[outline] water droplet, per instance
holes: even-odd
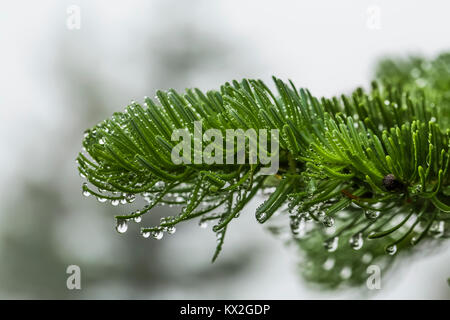
[[[107,201],[107,199],[102,197],[97,196],[97,198],[98,202],[103,203]]]
[[[372,261],[373,257],[371,253],[365,253],[362,257],[362,262],[366,264],[370,263]]]
[[[291,231],[294,235],[298,234],[299,225],[300,221],[298,217],[295,216],[291,216],[290,219],[290,227]]]
[[[324,234],[328,236],[331,236],[336,233],[336,226],[331,226],[333,227],[325,228],[324,230]]]
[[[111,200],[111,205],[116,206],[119,204],[119,200],[115,199],[113,200]]]
[[[324,226],[328,228],[334,226],[335,221],[333,217],[329,216],[325,216],[323,219],[323,222]]]
[[[397,246],[395,245],[391,245],[385,248],[387,249],[385,250],[387,254],[392,255],[394,255],[397,251]]]
[[[126,220],[124,219],[117,219],[116,226],[117,233],[118,232],[122,234],[126,232],[128,228],[128,224]]]
[[[199,224],[200,228],[205,229],[207,228],[208,224],[206,221],[201,221]]]
[[[429,233],[432,237],[437,238],[439,238],[443,236],[445,232],[445,223],[442,219],[441,221],[434,221],[431,227],[430,228]]]
[[[142,217],[140,216],[136,216],[135,218],[134,216],[134,220],[136,223],[140,223],[142,221]]]
[[[144,238],[148,238],[150,236],[150,232],[143,232],[142,235]]]
[[[324,263],[323,265],[323,269],[327,270],[331,270],[334,267],[335,263],[335,259],[329,257]]]
[[[144,200],[151,205],[153,204],[153,200],[149,197],[144,197]]]
[[[103,145],[105,143],[103,138],[100,138],[102,139],[98,139],[100,140],[98,141],[100,145]]]
[[[126,201],[130,203],[134,202],[136,198],[136,196],[132,194],[128,194],[126,197]]]
[[[292,234],[298,238],[302,238],[305,234],[306,228],[306,221],[304,216],[299,217],[295,216],[292,216],[291,219],[291,223],[290,225]]]
[[[324,242],[324,246],[327,251],[332,252],[336,251],[338,247],[338,243],[339,239],[338,237],[334,237],[325,241]]]
[[[414,189],[414,193],[419,193],[421,192],[423,188],[421,184],[417,184],[414,188],[413,191]]]
[[[349,267],[347,266],[343,268],[342,269],[340,273],[341,278],[345,279],[349,279],[351,277],[352,273],[352,269]]]
[[[120,201],[121,204],[126,204],[127,202],[128,201],[124,198],[120,199]]]
[[[357,250],[361,249],[361,246],[362,248],[364,242],[363,238],[362,233],[358,233],[354,235],[349,239],[350,246],[351,244],[352,249]]]
[[[372,220],[374,220],[378,218],[379,216],[379,211],[369,210],[365,210],[364,213],[366,218]]]
[[[169,234],[174,234],[176,232],[176,228],[175,226],[171,226],[167,228],[168,235]]]
[[[82,192],[83,196],[87,197],[90,196],[90,192],[88,190],[84,189]]]
[[[82,178],[86,178],[86,174],[85,176],[82,172],[79,172],[79,176]]]
[[[262,212],[264,213],[262,213],[257,216],[257,220],[260,222],[264,222],[266,218],[266,213]]]
[[[161,240],[162,239],[164,234],[163,233],[162,231],[153,231],[152,233],[152,237],[157,240]]]
[[[418,78],[420,76],[421,72],[418,68],[413,68],[410,72],[411,76],[414,78]]]

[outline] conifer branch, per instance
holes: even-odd
[[[308,257],[321,257],[309,262],[324,264],[330,258],[356,264],[363,259],[368,262],[385,255],[408,249],[427,238],[449,238],[448,227],[450,219],[449,139],[450,89],[450,53],[429,61],[420,57],[403,61],[385,60],[380,65],[370,90],[356,89],[352,94],[329,98],[317,98],[306,89],[297,89],[291,81],[287,83],[274,77],[275,93],[261,80],[246,79],[225,84],[217,91],[203,92],[197,89],[188,89],[183,95],[173,90],[156,92],[156,101],[146,97],[143,105],[133,101],[123,112],[117,112],[93,128],[86,130],[83,142],[84,151],[77,158],[79,174],[87,179],[82,188],[84,196],[92,195],[102,202],[109,201],[113,205],[130,203],[140,196],[149,203],[145,207],[129,214],[117,216],[119,232],[126,231],[126,221],[132,219],[138,221],[158,205],[178,205],[181,209],[178,215],[164,218],[159,226],[142,227],[142,236],[160,239],[164,233],[173,233],[178,224],[192,219],[214,223],[213,229],[219,239],[214,261],[222,248],[226,230],[247,204],[257,195],[270,194],[256,211],[256,220],[264,224],[278,211],[289,216],[292,236]],[[227,130],[279,129],[279,170],[273,175],[263,175],[263,163],[226,164],[225,154],[222,164],[190,163],[174,164],[171,153],[176,144],[172,139],[174,129],[186,129],[194,144],[194,121],[202,121],[203,130],[217,129],[225,136]],[[321,283],[322,276],[308,268],[310,277]],[[249,158],[251,149],[246,148],[245,159]],[[327,277],[330,286],[339,283]],[[329,234],[333,226],[337,230]]]

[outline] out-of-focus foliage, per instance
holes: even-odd
[[[301,251],[302,259],[300,266],[301,274],[308,280],[328,288],[335,288],[342,284],[349,285],[360,285],[366,282],[368,278],[367,266],[376,264],[384,273],[392,266],[394,259],[386,255],[384,248],[375,241],[369,240],[365,242],[358,251],[352,248],[358,236],[357,227],[353,227],[346,233],[338,239],[340,244],[335,251],[331,253],[321,248],[320,244],[331,238],[319,229],[315,230],[303,239],[295,241]],[[409,91],[413,94],[425,95],[429,105],[434,109],[437,115],[436,120],[442,129],[448,129],[450,114],[450,53],[445,53],[432,60],[417,56],[406,59],[385,59],[380,61],[376,69],[376,78],[388,87],[394,87]],[[449,226],[449,216],[442,215],[440,220],[428,225],[421,225],[428,235],[438,238],[446,238],[450,237]],[[408,249],[413,235],[409,235],[399,244]],[[448,188],[443,190],[443,196],[448,204],[449,194]],[[351,206],[349,213],[352,217],[357,215],[356,209]],[[432,216],[436,213],[428,208],[423,215]],[[393,233],[387,237],[394,242]],[[411,254],[410,250],[403,250],[405,254]],[[437,245],[440,243],[434,240],[433,245]],[[361,221],[363,226],[368,221]]]
[[[432,60],[419,56],[415,56],[405,59],[384,59],[379,62],[376,71],[375,76],[385,83],[414,91],[418,90],[425,93],[432,106],[445,104],[447,107],[435,107],[440,111],[437,115],[437,120],[442,128],[448,128],[450,121],[450,114],[448,110],[448,106],[450,102],[450,53],[442,53],[436,58]]]

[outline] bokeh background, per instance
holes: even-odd
[[[138,233],[139,225],[131,224],[127,233],[120,235],[115,231],[113,216],[131,210],[125,206],[114,207],[81,196],[81,179],[77,173],[75,159],[80,150],[84,130],[120,110],[132,100],[141,101],[145,95],[153,96],[157,89],[196,87],[210,90],[231,79],[260,78],[269,83],[272,74],[308,88],[316,95],[335,95],[369,83],[376,61],[385,56],[415,54],[432,56],[449,49],[450,19],[450,3],[445,1],[331,1],[269,1],[265,0],[191,1],[160,0],[148,1],[4,1],[0,11],[0,170],[0,298],[110,299],[114,298],[143,299],[303,299],[308,298],[449,299],[450,245],[445,244],[440,248],[397,263],[390,274],[382,278],[382,290],[369,291],[365,288],[351,288],[329,291],[313,287],[301,279],[297,267],[299,258],[294,249],[284,245],[254,219],[255,203],[251,203],[229,230],[222,254],[215,264],[209,263],[215,247],[215,235],[208,229],[202,229],[194,222],[180,226],[174,236],[166,236],[163,240],[143,239]],[[80,266],[82,274],[82,290],[68,290],[66,268],[73,264]],[[67,24],[71,4],[80,9],[80,29],[69,29]],[[153,224],[171,208],[158,209],[140,224]]]

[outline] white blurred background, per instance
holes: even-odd
[[[376,292],[360,289],[328,291],[313,288],[302,281],[297,272],[297,255],[255,221],[254,212],[257,203],[251,203],[239,219],[230,226],[222,254],[215,264],[209,263],[216,243],[212,230],[199,228],[195,222],[179,226],[176,234],[159,241],[140,238],[137,225],[131,225],[127,234],[119,235],[114,228],[114,215],[126,212],[127,207],[113,207],[81,196],[81,179],[77,173],[75,159],[81,147],[83,131],[122,109],[131,100],[142,101],[145,95],[153,96],[157,89],[196,87],[210,90],[231,79],[260,78],[269,83],[271,75],[292,80],[299,86],[307,87],[316,95],[335,95],[369,83],[376,60],[387,55],[423,54],[431,57],[450,48],[450,3],[445,1],[269,1],[265,0],[191,1],[17,1],[3,0],[0,12],[0,132],[1,136],[0,163],[1,172],[0,201],[0,298],[109,299],[113,298],[268,299],[362,298],[395,299],[449,299],[450,256],[449,245],[445,244],[436,253],[398,264]],[[72,264],[80,265],[82,273],[82,289],[70,291],[66,287],[66,267]],[[66,25],[70,15],[66,10],[73,5],[80,9],[80,29],[71,29]],[[164,211],[156,210],[154,218],[144,219],[143,224],[152,224]]]

